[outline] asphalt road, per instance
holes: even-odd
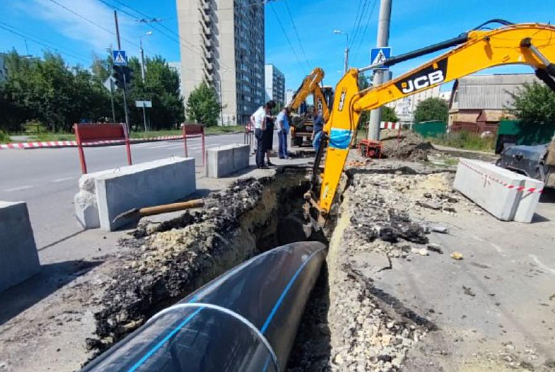
[[[81,172],[77,148],[61,148],[58,149],[8,150],[0,150],[0,191],[0,201],[23,201],[27,202],[36,242],[39,251],[80,233],[82,229],[74,218],[73,197],[78,191],[78,182]],[[164,141],[137,144],[133,145],[131,151],[134,164],[175,156],[184,156],[183,141]],[[127,165],[125,146],[111,146],[105,147],[86,148],[85,152],[89,173]],[[206,148],[243,142],[243,134],[230,134],[206,137]],[[197,165],[197,178],[202,177],[201,139],[189,140],[189,156],[195,156]]]

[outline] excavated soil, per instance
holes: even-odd
[[[427,161],[429,156],[430,155],[436,152],[432,144],[417,134],[411,131],[404,131],[400,132],[396,130],[385,129],[380,132],[380,139],[382,142],[382,155],[387,158],[391,158],[403,160],[416,161]]]
[[[208,207],[202,210],[186,212],[179,218],[159,224],[148,223],[141,226],[133,233],[134,237],[121,242],[125,246],[133,248],[130,253],[118,257],[120,266],[101,299],[102,310],[94,314],[96,322],[96,337],[88,340],[88,347],[102,351],[141,325],[156,312],[180,300],[188,294],[214,278],[242,262],[268,249],[295,241],[308,240],[322,240],[323,236],[313,223],[303,197],[309,186],[305,168],[281,168],[275,176],[257,180],[252,178],[239,180],[228,189],[214,194],[205,201]],[[288,234],[279,234],[284,230]]]
[[[449,170],[428,170],[420,173],[409,167],[383,168],[373,168],[347,169],[348,185],[343,194],[335,228],[332,235],[324,276],[327,280],[321,278],[308,304],[288,367],[288,371],[399,371],[402,367],[408,350],[414,347],[429,332],[438,328],[423,314],[408,308],[396,298],[374,287],[372,277],[382,271],[391,269],[393,260],[410,260],[411,256],[429,254],[435,246],[427,247],[429,231],[443,228],[425,222],[412,220],[407,211],[432,206],[442,213],[456,213],[455,207],[473,208],[462,197],[452,191],[449,185],[453,175]]]

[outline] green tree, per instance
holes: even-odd
[[[68,68],[60,55],[45,52],[43,59],[30,59],[19,56],[15,51],[8,54],[6,58],[6,67],[8,71],[7,80],[2,84],[0,105],[9,107],[3,115],[7,116],[8,130],[18,130],[14,126],[29,120],[38,120],[48,127],[52,131],[69,131],[74,123],[86,119],[95,121],[107,116],[109,108],[109,98],[100,84],[93,81],[91,73],[81,67]]]
[[[396,122],[400,121],[393,109],[387,106],[382,106],[381,117],[382,122],[383,121]]]
[[[419,103],[416,108],[414,115],[414,119],[416,123],[435,120],[447,122],[448,116],[448,106],[447,102],[440,98],[436,98],[432,97],[424,100]]]
[[[132,70],[132,79],[129,91],[129,98],[132,113],[131,118],[136,127],[141,127],[143,122],[143,116],[142,109],[135,108],[134,101],[139,100],[148,100],[152,101],[152,108],[147,110],[147,114],[150,119],[151,129],[169,129],[185,120],[183,100],[180,94],[180,86],[179,75],[175,70],[171,69],[165,60],[159,56],[152,58],[147,58],[145,62],[145,78],[143,82],[141,71],[141,66],[137,58],[131,58],[129,61],[129,66]]]
[[[523,125],[529,125],[549,123],[555,123],[555,94],[548,86],[534,82],[531,84],[524,84],[522,88],[519,88],[517,92],[511,95],[513,101],[509,111],[519,119]]]
[[[202,82],[190,95],[188,99],[186,108],[187,118],[191,121],[202,124],[206,126],[213,126],[217,125],[218,118],[220,111],[220,106],[216,90],[205,82]]]

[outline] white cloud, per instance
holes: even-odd
[[[66,37],[82,42],[90,47],[97,53],[102,54],[111,46],[116,46],[116,42],[113,10],[97,0],[55,0],[59,5],[49,0],[33,0],[28,2],[24,9],[32,16],[44,20]],[[138,44],[139,27],[133,19],[122,14],[118,14],[121,36],[130,39]],[[85,20],[63,8],[63,6],[95,23],[95,25]],[[122,40],[123,45],[130,44]],[[108,32],[100,28],[101,27],[111,32]]]

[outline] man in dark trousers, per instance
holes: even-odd
[[[272,100],[267,102],[264,106],[262,106],[252,115],[250,119],[252,124],[255,129],[255,138],[257,139],[256,154],[256,164],[258,168],[267,169],[267,167],[264,163],[264,155],[266,151],[266,143],[263,141],[264,137],[264,132],[266,129],[266,117],[270,115],[271,111],[277,104]]]

